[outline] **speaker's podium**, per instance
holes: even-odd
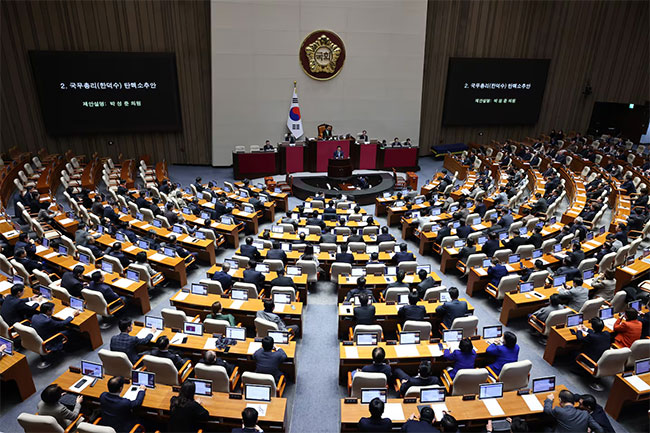
[[[328,177],[337,178],[347,178],[352,176],[353,166],[350,158],[346,158],[338,159],[330,158],[328,162]]]

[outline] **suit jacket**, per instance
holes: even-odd
[[[392,241],[394,240],[394,237],[389,233],[382,234],[384,233],[377,235],[377,242],[381,242]]]
[[[400,394],[404,395],[408,389],[412,386],[418,386],[439,385],[440,381],[436,376],[432,376],[425,378],[418,376],[414,377],[409,377],[407,381],[401,384],[400,390]]]
[[[458,258],[461,261],[465,262],[467,258],[471,255],[476,253],[476,248],[474,247],[465,246],[459,251]]]
[[[255,246],[245,244],[240,246],[240,254],[243,256],[249,257],[251,259],[257,260],[260,256],[259,252]]]
[[[0,309],[0,314],[8,326],[12,326],[16,323],[28,318],[35,314],[39,305],[37,303],[32,306],[27,305],[28,299],[26,298],[19,298],[12,295],[7,295],[4,300]]]
[[[133,401],[123,398],[118,395],[107,392],[103,392],[100,396],[100,405],[102,412],[102,417],[101,424],[112,427],[118,433],[130,431],[136,423],[133,418],[132,409],[136,407],[141,406],[145,396],[145,391],[139,391],[135,400]]]
[[[63,321],[54,319],[42,313],[33,315],[31,322],[31,325],[38,334],[43,340],[46,340],[59,332],[64,330],[69,323],[73,320],[73,317],[69,317]]]
[[[533,314],[535,317],[545,323],[548,317],[553,311],[557,311],[563,309],[563,306],[559,305],[557,306],[553,306],[550,304],[548,305],[543,307],[535,311]]]
[[[456,318],[465,316],[468,311],[468,307],[466,301],[460,301],[456,299],[445,303],[441,305],[436,308],[436,314],[442,315],[444,325],[450,328],[453,322]]]
[[[340,159],[344,157],[344,155],[343,151],[335,151],[333,154],[333,158],[338,159]]]
[[[337,253],[335,257],[335,262],[339,262],[348,263],[352,264],[354,261],[354,257],[352,253]]]
[[[495,251],[499,249],[500,244],[498,239],[488,239],[482,247],[482,252],[488,257],[492,257]]]
[[[477,355],[474,349],[469,353],[464,353],[459,350],[456,350],[450,353],[449,349],[445,349],[442,357],[446,360],[453,361],[454,363],[453,368],[449,372],[451,378],[453,379],[458,371],[462,369],[471,369],[475,368],[475,362]]]
[[[582,344],[582,351],[593,360],[597,362],[604,351],[609,349],[611,344],[611,335],[608,331],[596,332],[590,329],[587,332],[587,336],[583,336],[583,332],[576,332],[577,341]]]
[[[451,235],[451,228],[449,227],[443,227],[438,231],[437,236],[435,239],[435,243],[440,244],[442,240],[445,236],[446,237]]]
[[[265,281],[265,277],[261,272],[251,269],[246,269],[243,273],[243,277],[244,277],[243,281],[249,283],[253,283],[257,286],[258,290],[262,287]]]
[[[171,360],[176,368],[180,369],[186,361],[186,360],[176,353],[170,350],[163,351],[155,347],[151,352],[151,356],[156,356],[162,358],[166,358]]]
[[[99,283],[91,282],[88,289],[100,292],[103,296],[107,304],[109,304],[120,297],[113,291],[111,287],[104,283]]]
[[[496,375],[500,374],[501,370],[506,363],[515,362],[518,360],[519,348],[518,344],[513,348],[509,348],[503,345],[492,344],[485,350],[488,355],[494,356],[495,360],[489,367],[493,370]]]
[[[290,277],[284,276],[279,276],[274,279],[270,282],[271,287],[277,286],[288,287],[292,287],[296,290],[296,286],[294,282]]]
[[[390,418],[374,419],[370,417],[362,417],[359,421],[358,427],[359,431],[364,432],[388,432],[392,430],[392,422]]]
[[[477,204],[474,209],[474,212],[477,213],[483,218],[487,210],[487,209],[486,205],[482,202],[478,204]]]
[[[320,239],[320,243],[336,243],[337,237],[335,234],[331,233],[326,233],[322,234]]]
[[[287,256],[285,251],[281,249],[272,249],[267,252],[266,258],[268,259],[277,260],[282,260],[284,264],[287,260]]]
[[[72,411],[62,404],[58,402],[54,404],[47,404],[41,400],[37,406],[38,414],[46,416],[48,415],[54,417],[60,426],[65,429],[79,415],[81,405],[77,401]]]
[[[365,306],[359,306],[354,308],[353,313],[357,324],[366,325],[370,325],[375,324],[375,305],[367,305]]]
[[[389,384],[392,377],[392,369],[389,364],[385,363],[377,364],[374,363],[369,365],[364,366],[361,370],[362,372],[379,373],[383,373],[386,377]]]
[[[422,299],[428,288],[434,287],[435,283],[434,279],[430,276],[426,278],[417,285],[418,296]]]
[[[77,297],[81,297],[81,291],[83,288],[83,283],[75,277],[72,271],[68,271],[63,274],[61,281],[61,286],[65,288],[71,295]]]
[[[279,368],[282,363],[288,359],[286,354],[283,349],[279,349],[275,352],[271,351],[266,351],[260,348],[254,353],[253,357],[256,362],[256,367],[255,372],[273,375],[277,384],[283,374]]]
[[[514,254],[519,246],[529,244],[528,240],[518,235],[517,235],[507,242],[504,245],[505,248],[512,250]]]
[[[118,259],[123,267],[127,267],[130,265],[130,261],[126,255],[123,252],[119,251],[114,251],[110,250],[105,253],[107,254]]]
[[[498,264],[490,267],[487,271],[488,276],[491,278],[490,283],[497,287],[502,278],[509,273],[507,269],[504,265]]]
[[[512,215],[510,214],[504,214],[500,219],[497,224],[504,228],[508,229],[513,222],[514,220]]]
[[[559,406],[553,407],[551,400],[545,398],[544,405],[544,412],[555,419],[557,423],[554,432],[561,433],[586,432],[588,427],[597,432],[601,432],[603,431],[600,425],[593,419],[589,413],[570,405],[562,407]]]
[[[543,242],[542,234],[538,233],[533,233],[528,239],[527,244],[531,244],[536,248],[540,248]]]
[[[122,352],[126,354],[130,361],[134,364],[137,362],[139,356],[137,350],[136,350],[138,346],[148,343],[154,335],[150,332],[146,337],[141,339],[134,336],[132,336],[125,332],[120,332],[120,333],[112,337],[110,343],[110,350]]]
[[[209,419],[209,412],[196,401],[192,401],[184,407],[178,407],[171,411],[168,426],[168,432],[195,432],[201,427],[201,423]],[[173,399],[178,397],[172,397]]]
[[[421,321],[425,319],[426,313],[426,308],[422,305],[412,305],[408,304],[410,305],[405,305],[401,307],[398,311],[398,316],[402,321],[411,320]]]
[[[375,301],[374,296],[372,290],[366,288],[362,289],[354,288],[348,292],[345,298],[346,302],[355,297],[355,296],[359,296],[364,293],[368,296],[368,298],[374,302]]]
[[[221,285],[224,291],[229,290],[232,285],[232,278],[228,273],[220,271],[218,271],[213,274],[211,278],[212,280],[220,282]]]
[[[471,226],[462,225],[456,229],[456,234],[459,238],[463,239],[467,238],[469,234],[473,231],[471,227]]]
[[[562,288],[558,288],[558,294],[563,297],[565,297],[569,300],[566,304],[568,307],[574,309],[576,312],[580,310],[584,304],[588,299],[589,291],[586,287],[582,286],[577,287],[573,286],[566,290]]]
[[[416,432],[423,432],[423,433],[427,432],[436,433],[440,431],[430,423],[425,421],[412,420],[408,420],[403,425],[401,429],[402,432],[407,432],[411,433]]]
[[[405,251],[403,252],[399,252],[395,253],[393,257],[393,261],[397,264],[398,264],[403,261],[415,261],[415,258],[413,254],[409,252]]]

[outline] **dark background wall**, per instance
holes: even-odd
[[[76,154],[90,154],[94,151],[115,157],[121,152],[129,158],[148,153],[155,162],[164,159],[171,163],[210,164],[211,117],[210,38],[210,8],[208,0],[179,1],[175,0],[161,1],[157,0],[29,1],[1,2],[0,59],[1,64],[0,85],[0,147],[4,150],[17,144],[22,149],[35,151],[45,146],[52,153],[61,153],[71,148]],[[46,135],[27,51],[32,49],[45,50],[148,51],[176,52],[183,130],[178,133],[151,133],[96,135],[53,138]],[[114,146],[108,146],[109,139],[114,142]]]
[[[428,5],[420,144],[425,152],[432,144],[460,142],[484,142],[494,139],[520,139],[555,129],[585,131],[588,126],[594,102],[601,101],[643,104],[649,99],[649,3],[645,1],[513,1],[429,0]],[[442,127],[441,123],[449,57],[487,57],[550,58],[551,63],[539,119],[537,125],[509,127]],[[586,97],[582,94],[588,81],[594,92]]]

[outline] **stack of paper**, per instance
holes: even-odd
[[[359,358],[359,356],[358,351],[356,346],[344,346],[346,359],[347,358]]]
[[[262,343],[260,342],[250,342],[249,345],[247,352],[249,354],[253,354],[262,347]]]
[[[142,339],[146,337],[147,335],[152,334],[152,332],[150,328],[143,328],[138,332],[136,336],[137,338]],[[157,337],[161,334],[162,330],[156,330],[153,334],[152,341],[157,339]]]
[[[501,416],[505,415],[505,413],[501,407],[498,401],[498,399],[494,398],[490,398],[486,399],[483,399],[482,401],[489,412],[491,416]]]
[[[522,397],[531,411],[535,412],[539,412],[543,411],[543,407],[539,400],[535,394],[524,394],[526,395],[522,395]]]
[[[130,285],[134,282],[130,280],[125,278],[120,278],[116,281],[112,283],[116,286],[124,289],[130,286]]]
[[[131,401],[135,401],[139,392],[139,391],[137,386],[131,386],[130,388],[126,388],[128,389],[122,397]]]
[[[214,350],[216,347],[217,338],[208,338],[205,343],[203,349],[206,350]]]
[[[124,251],[129,252],[133,251],[139,248],[133,245],[130,246],[125,248],[124,247]]]
[[[59,254],[56,252],[52,252],[47,254],[44,256],[46,259],[51,259],[51,258],[56,256]]]
[[[48,248],[45,247],[41,245],[36,245],[36,250],[35,250],[37,254],[48,249]]]
[[[449,411],[444,402],[440,402],[442,403],[432,403],[431,406],[434,412],[435,417],[436,421],[440,422],[444,414],[443,412],[449,412]]]
[[[439,348],[439,345],[435,344],[433,345],[428,345],[428,347],[432,357],[442,357],[444,352]]]
[[[638,391],[641,392],[645,392],[649,390],[650,390],[650,385],[643,380],[638,376],[634,375],[632,376],[627,377],[624,379]]]
[[[406,345],[396,345],[395,347],[395,351],[398,357],[402,358],[405,357],[417,357],[419,356],[419,352],[416,345],[410,344]]]
[[[250,407],[256,409],[258,415],[262,417],[266,415],[267,411],[268,404],[251,403],[247,403],[247,408]]]
[[[405,420],[405,419],[401,403],[386,403],[384,409],[383,416],[389,418],[393,421],[401,421]]]
[[[234,300],[236,301],[232,301],[229,308],[232,309],[239,309],[243,305],[245,301],[241,300]]]
[[[164,255],[159,253],[155,253],[147,258],[149,258],[151,260],[157,261],[161,261],[165,259],[167,256]]]
[[[58,221],[58,223],[62,225],[66,225],[72,223],[73,221],[73,220],[69,218],[65,218]]]
[[[176,295],[172,300],[177,301],[182,301],[188,297],[189,293],[190,292],[186,292],[182,291]]]
[[[170,342],[170,344],[180,344],[186,336],[185,334],[178,332],[180,333],[175,333]]]
[[[0,281],[0,292],[2,292],[6,290],[9,290],[13,285],[13,284],[6,280],[4,281]]]
[[[65,307],[65,308],[53,315],[58,319],[63,320],[65,320],[70,317],[73,317],[76,310],[70,307]]]

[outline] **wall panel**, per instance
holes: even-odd
[[[649,35],[647,25],[649,21],[649,3],[644,1],[572,1],[452,0],[430,0],[428,4],[420,140],[423,152],[434,144],[510,138],[519,139],[556,129],[585,131],[588,126],[594,102],[601,101],[643,104],[649,99]],[[442,118],[449,57],[495,57],[550,58],[551,62],[545,94],[537,124],[528,126],[442,127]],[[588,80],[594,92],[585,98],[582,93]]]
[[[44,146],[51,152],[65,152],[68,148],[79,154],[87,154],[97,151],[101,154],[116,157],[120,152],[129,158],[148,153],[156,161],[165,158],[169,163],[210,164],[211,116],[210,85],[210,25],[209,2],[205,0],[182,1],[141,0],[79,1],[67,0],[63,1],[3,1],[1,5],[0,54],[0,148],[5,149],[17,144],[23,149],[35,151]],[[33,49],[48,50],[146,51],[176,52],[176,57],[183,130],[178,133],[109,134],[61,137],[51,137],[46,135],[27,51]],[[114,146],[107,146],[109,140],[115,142]]]

